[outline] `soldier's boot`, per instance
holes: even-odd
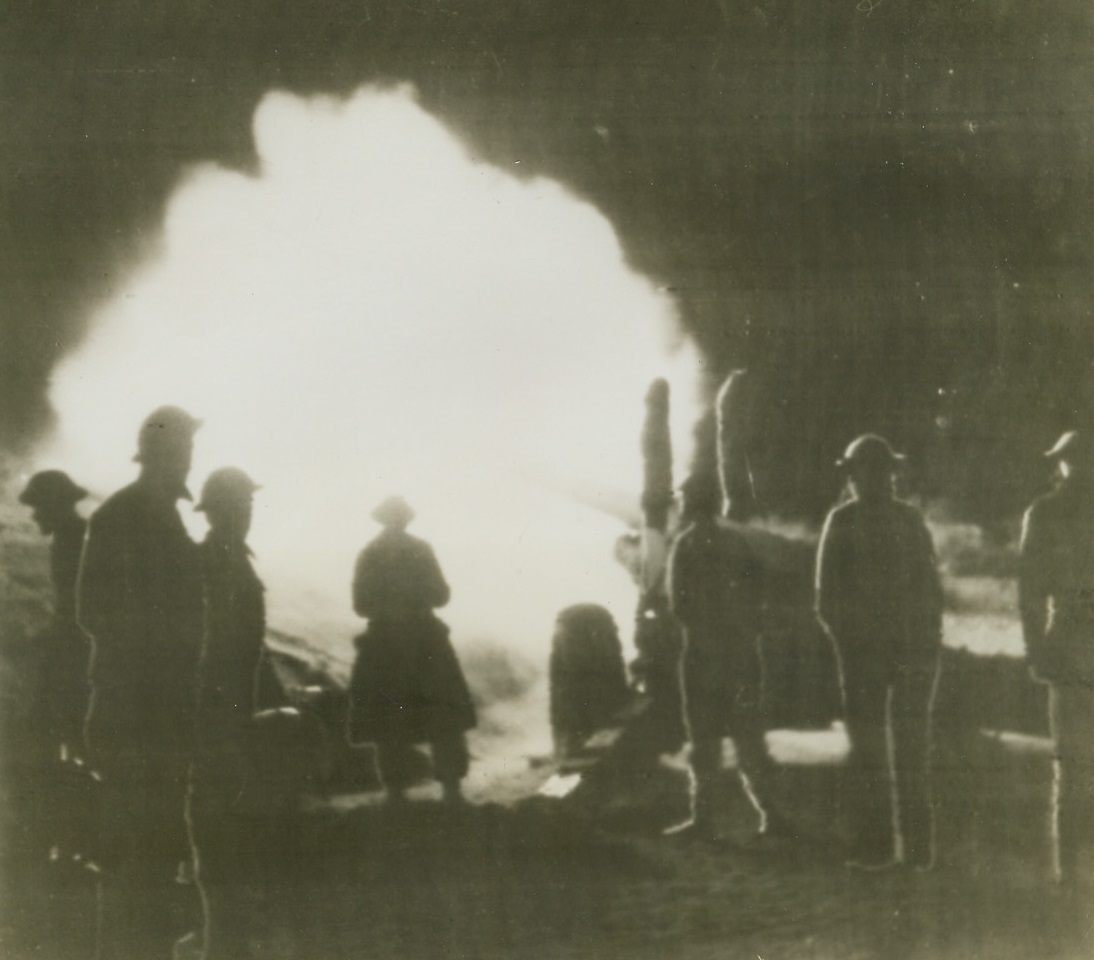
[[[698,775],[694,770],[691,774],[690,791],[690,816],[681,822],[669,827],[662,832],[664,836],[680,840],[694,840],[708,842],[716,841],[718,837],[714,821],[710,776]]]

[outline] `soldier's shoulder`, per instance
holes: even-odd
[[[851,524],[860,509],[859,501],[852,499],[834,505],[828,512],[825,522],[825,527],[830,530]]]
[[[709,535],[703,537],[703,532],[697,524],[690,522],[679,531],[673,541],[673,549],[677,551],[689,549],[695,545],[703,539],[709,539]]]
[[[134,482],[120,489],[108,497],[103,502],[92,514],[89,522],[93,528],[100,527],[105,524],[109,524],[127,516],[137,509],[139,504],[139,493]]]
[[[893,499],[894,508],[906,522],[920,526],[924,526],[926,522],[923,512],[916,504],[902,499]]]
[[[433,554],[433,549],[430,543],[426,540],[415,536],[404,531],[404,541],[405,548],[409,551],[413,551],[418,554]]]
[[[1063,489],[1055,489],[1035,499],[1026,511],[1024,519],[1026,524],[1032,523],[1037,524],[1050,523],[1067,516],[1074,512],[1075,505],[1070,498],[1065,495]]]

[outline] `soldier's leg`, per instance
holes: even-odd
[[[730,723],[730,733],[737,756],[738,770],[745,791],[760,817],[760,833],[767,833],[774,830],[781,822],[775,810],[774,799],[778,769],[767,748],[762,709],[762,692],[758,683],[742,683],[732,698],[733,705]]]
[[[713,833],[714,783],[721,768],[725,690],[706,682],[710,679],[697,669],[688,670],[685,662],[683,678],[684,717],[690,742],[689,762],[691,775],[690,792],[691,817],[685,823],[669,830],[674,833],[686,831],[704,835]]]
[[[172,956],[174,943],[188,925],[176,916],[179,892],[176,882],[180,846],[186,842],[182,795],[179,783],[149,758],[119,762],[117,755],[106,762],[100,760],[102,813],[100,842],[101,860],[97,956],[102,960],[166,960]]]
[[[112,690],[95,690],[86,725],[86,740],[91,761],[101,777],[97,848],[100,871],[99,879],[96,942],[96,960],[151,960],[154,956],[142,933],[149,910],[147,884],[143,863],[147,855],[144,845],[149,810],[148,779],[143,767],[140,737],[143,731],[130,704]]]
[[[1069,882],[1074,881],[1080,851],[1091,838],[1091,819],[1094,815],[1094,693],[1082,687],[1053,684],[1050,688],[1050,723],[1055,745],[1054,778],[1051,830],[1054,872],[1058,880]]]
[[[923,868],[932,866],[934,854],[933,835],[934,829],[930,763],[931,713],[937,681],[937,664],[928,667],[903,672],[894,683],[890,702],[893,748],[893,760],[897,798],[897,818],[903,843],[903,859],[908,865]]]
[[[415,751],[414,745],[400,741],[377,741],[375,744],[377,769],[391,800],[398,800],[403,797],[403,793],[415,780],[416,759],[414,755]]]
[[[103,765],[101,838],[100,847],[102,853],[98,929],[98,960],[154,960],[171,957],[176,932],[171,919],[171,898],[173,894],[174,864],[163,857],[159,847],[162,842],[155,834],[156,811],[155,786],[131,770],[111,765]]]
[[[431,747],[434,775],[444,788],[446,799],[454,800],[460,798],[460,784],[469,771],[470,758],[464,733],[453,733],[434,738],[431,742]]]
[[[886,863],[894,857],[894,829],[892,811],[887,725],[888,684],[878,677],[875,671],[850,669],[845,666],[843,681],[846,729],[850,743],[850,752],[844,785],[843,808],[852,837],[852,859],[865,865]]]
[[[188,816],[191,839],[194,851],[195,875],[201,899],[204,927],[201,939],[204,947],[203,960],[232,960],[247,956],[247,924],[248,902],[245,895],[247,879],[242,869],[243,860],[239,848],[242,830],[232,802],[236,793],[231,793],[227,783],[210,782],[199,776],[195,780],[188,801]]]

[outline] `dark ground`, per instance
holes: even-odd
[[[295,882],[251,904],[256,956],[278,960],[292,956],[292,940],[298,937],[300,960],[527,958],[763,958],[767,960],[891,960],[1081,958],[1094,955],[1094,873],[1088,873],[1084,899],[1070,898],[1050,882],[1046,829],[1051,768],[1044,741],[1032,738],[1006,740],[958,731],[968,725],[946,722],[937,736],[936,774],[940,863],[932,873],[859,874],[845,869],[838,820],[839,755],[807,738],[791,739],[780,794],[799,833],[793,841],[751,842],[755,821],[731,769],[725,773],[725,801],[717,816],[726,842],[716,845],[677,843],[659,833],[685,813],[685,775],[662,765],[625,766],[614,775],[595,772],[566,800],[534,796],[550,769],[531,769],[520,756],[465,809],[451,809],[426,798],[397,811],[378,805],[376,794],[313,801],[305,818],[303,854]],[[11,941],[12,899],[5,900],[0,955],[7,960],[68,960],[89,956],[94,877],[69,865],[12,873],[8,858],[2,879],[28,906],[32,945],[21,952]],[[17,510],[5,504],[0,512],[3,699],[6,718],[22,695],[16,668],[46,611],[44,553]],[[23,824],[12,821],[13,762],[20,757],[5,726],[2,840],[8,851]],[[194,916],[194,888],[178,887],[180,925]]]

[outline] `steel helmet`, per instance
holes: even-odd
[[[1063,433],[1051,449],[1045,451],[1044,456],[1052,460],[1061,460],[1072,462],[1079,460],[1085,462],[1090,459],[1090,446],[1083,434],[1076,430],[1070,430]]]
[[[211,507],[224,506],[248,502],[260,485],[254,482],[243,470],[233,467],[225,467],[213,471],[208,477],[203,485],[199,501],[194,510],[206,511]]]
[[[854,465],[864,465],[883,466],[887,468],[894,468],[904,461],[905,457],[901,454],[894,451],[886,439],[876,434],[864,434],[853,440],[846,449],[841,459],[836,462],[837,467],[848,468]]]
[[[403,497],[399,496],[391,496],[384,500],[371,514],[372,518],[383,527],[405,527],[415,517],[415,513]]]
[[[33,474],[19,498],[20,502],[31,507],[36,507],[50,504],[65,505],[73,505],[88,496],[87,490],[76,484],[65,472],[58,470],[46,470]]]
[[[146,462],[150,454],[170,449],[184,443],[191,443],[194,434],[203,422],[176,406],[167,405],[156,409],[145,418],[139,430],[138,439],[138,451],[134,458],[136,462]]]

